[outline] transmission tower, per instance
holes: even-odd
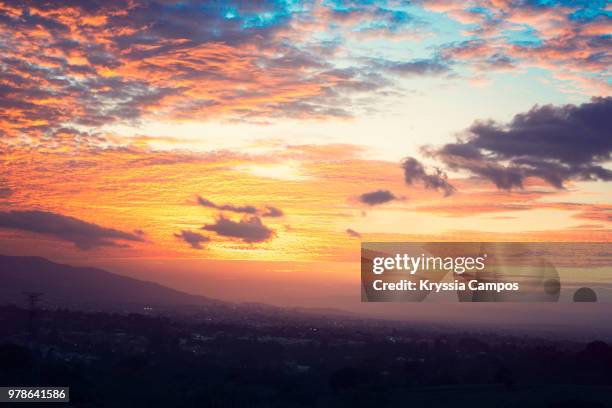
[[[28,305],[28,330],[30,338],[34,340],[37,330],[36,332],[35,320],[37,308],[38,303],[40,303],[43,292],[23,292],[23,294],[26,298],[26,301]]]

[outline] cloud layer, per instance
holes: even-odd
[[[76,2],[0,1],[0,71],[0,133],[13,139],[29,138],[40,143],[61,145],[110,142],[99,130],[104,125],[133,122],[152,117],[168,120],[195,119],[199,120],[220,119],[264,122],[281,116],[304,119],[346,118],[370,111],[373,98],[401,91],[401,78],[416,76],[481,79],[494,72],[536,67],[547,72],[566,91],[594,95],[610,95],[610,15],[603,2],[549,2],[473,1],[468,3],[449,0],[422,1],[409,6],[400,2],[377,2],[193,1],[178,2],[134,1]],[[397,51],[406,49],[403,41],[434,35],[442,16],[454,22],[455,40],[435,39],[428,52],[400,59]],[[365,45],[370,39],[385,43],[373,58],[371,48],[350,47],[357,41]],[[436,13],[436,19],[429,19],[414,7]]]

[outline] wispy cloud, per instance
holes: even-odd
[[[276,218],[284,216],[284,212],[280,209],[273,206],[267,205],[263,208],[259,209],[252,205],[239,205],[227,204],[219,205],[207,199],[197,195],[197,202],[201,205],[205,207],[211,208],[223,211],[227,211],[236,213],[251,214],[251,215],[258,214],[263,217],[269,217]]]
[[[567,89],[590,95],[609,95],[611,91],[609,66],[611,62],[609,35],[610,16],[605,2],[577,2],[571,3],[547,2],[501,2],[477,1],[468,3],[456,0],[427,0],[422,2],[423,7],[443,14],[463,25],[468,38],[439,46],[440,54],[467,68],[482,73],[519,68],[526,66],[535,66],[552,72],[555,78],[568,84]]]
[[[216,209],[225,211],[229,211],[238,213],[253,214],[257,213],[257,208],[253,206],[249,205],[243,206],[237,206],[229,204],[218,205],[209,200],[199,196],[197,198],[198,203],[203,206]]]

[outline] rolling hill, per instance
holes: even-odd
[[[219,305],[223,302],[178,291],[155,283],[122,276],[100,269],[88,267],[78,267],[56,263],[40,257],[19,257],[0,255],[0,303],[16,303],[21,304],[25,301],[23,292],[42,292],[45,305],[64,307],[85,308],[99,308],[109,310],[141,309],[146,306],[168,308],[187,306],[206,306]]]

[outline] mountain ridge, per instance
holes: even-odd
[[[113,273],[100,268],[75,266],[51,261],[45,258],[36,256],[16,256],[0,255],[0,278],[2,282],[0,289],[0,298],[6,302],[23,301],[23,292],[42,292],[45,304],[53,304],[59,306],[116,306],[120,309],[131,305],[171,307],[184,306],[205,306],[224,302],[179,291],[154,282],[137,279]]]
[[[281,312],[316,315],[354,316],[352,312],[336,309],[327,309],[296,307],[283,308],[267,304],[253,303],[234,303],[176,290],[155,282],[130,277],[118,274],[99,268],[58,263],[39,256],[12,256],[0,254],[0,304],[7,303],[24,304],[24,292],[41,292],[43,306],[62,307],[81,309],[97,309],[117,311],[142,311],[144,307],[173,310],[192,308],[207,308],[219,311],[270,313]]]

